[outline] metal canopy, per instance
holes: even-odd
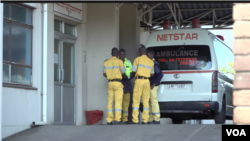
[[[151,26],[146,23],[140,22],[141,23],[141,27],[149,27],[153,29],[159,28],[163,27],[163,20],[166,19],[170,19],[171,23],[171,25],[176,26],[179,28],[191,28],[192,26],[192,19],[195,18],[199,18],[201,26],[206,25],[212,25],[213,30],[214,29],[231,29],[233,28],[228,28],[228,26],[232,26],[234,22],[232,18],[232,11],[233,3],[160,3],[162,4],[156,3],[137,3],[138,9],[139,10],[145,7],[146,6],[150,8],[152,8],[152,24]]]

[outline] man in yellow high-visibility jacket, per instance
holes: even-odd
[[[123,89],[123,85],[121,82],[122,78],[124,77],[126,78],[125,74],[126,70],[123,63],[120,59],[116,58],[118,57],[118,50],[117,48],[113,48],[111,53],[112,57],[104,62],[103,75],[105,78],[106,76],[109,81],[108,86],[108,97],[107,112],[107,116],[106,121],[107,119],[107,124],[109,125],[113,124],[113,120],[115,120],[115,124],[121,124],[121,113],[122,109]],[[113,101],[115,98],[115,117],[114,119],[113,112]]]
[[[137,57],[134,61],[132,69],[133,73],[131,74],[136,76],[134,77],[136,78],[133,92],[133,105],[132,103],[133,111],[133,115],[132,113],[133,119],[132,118],[133,124],[137,124],[139,121],[138,117],[139,111],[140,98],[142,97],[143,105],[143,110],[142,117],[143,121],[142,124],[146,124],[148,123],[149,115],[149,104],[150,90],[150,86],[149,77],[151,77],[154,73],[154,62],[150,59],[148,58],[146,54],[147,52],[146,48],[143,46],[139,48],[139,53],[140,57]]]

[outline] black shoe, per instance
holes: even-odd
[[[107,125],[113,125],[113,123],[111,122],[107,122]]]
[[[121,123],[122,122],[115,121],[114,125],[115,124],[116,125],[120,125]]]
[[[148,122],[146,123],[142,122],[141,124],[148,124]]]
[[[153,121],[152,124],[160,124],[160,121]]]
[[[131,122],[133,123],[131,124],[139,124],[137,123]]]
[[[148,122],[148,124],[153,124],[153,120],[152,122]]]

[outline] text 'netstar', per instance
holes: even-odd
[[[173,34],[167,34],[157,35],[157,41],[161,41],[176,40],[191,40],[195,39],[198,40],[198,34],[196,33],[186,33],[188,34],[182,33],[177,33]]]

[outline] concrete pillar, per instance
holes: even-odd
[[[0,135],[0,140],[2,140],[2,75],[0,75],[0,83],[1,81],[0,90],[0,132],[1,130]],[[0,31],[3,31],[3,3],[0,3]],[[0,37],[0,56],[3,56],[3,51],[2,53],[3,49],[3,35],[1,32]],[[1,64],[0,68],[1,72],[0,70],[1,73],[3,69]],[[0,62],[4,61],[1,59],[4,57],[0,57]]]
[[[137,6],[133,4],[127,3],[125,3],[120,7],[119,12],[119,48],[121,49],[125,49],[126,51],[126,58],[129,59],[132,64],[134,60],[137,56],[138,57],[139,41],[140,40],[139,35],[140,28],[139,25],[139,21],[137,21]],[[129,121],[131,121],[132,103],[132,94],[130,98],[129,116]],[[134,79],[130,82],[132,82],[132,87],[133,89],[135,79]]]
[[[76,82],[76,125],[85,125],[86,123],[86,117],[85,112],[87,109],[87,65],[86,58],[87,42],[86,38],[87,34],[87,27],[86,29],[87,23],[87,5],[88,4],[84,3],[82,5],[83,7],[82,14],[82,19],[83,19],[81,23],[77,25],[77,35],[76,46],[75,50],[76,58],[75,66],[77,71],[75,76]]]
[[[43,103],[43,108],[45,109],[43,112],[43,119],[46,123],[46,118],[47,120],[47,124],[52,124],[54,121],[54,20],[53,7],[53,3],[47,3],[45,4],[44,5],[44,10],[43,19],[44,17],[43,24],[43,95],[47,100],[47,104],[44,100]]]
[[[104,111],[102,123],[106,125],[107,105],[108,91],[107,86],[108,88],[108,83],[107,79],[103,75],[103,64],[105,60],[111,58],[111,49],[114,47],[119,47],[119,13],[116,12],[116,3],[88,3],[87,6],[87,48],[86,52],[87,56],[87,107],[88,110],[100,110]]]
[[[133,61],[137,56],[138,49],[137,49],[139,45],[139,23],[137,20],[137,6],[133,4],[128,3],[121,5],[119,12],[119,46],[120,50],[121,48],[126,50],[126,58],[133,62]]]
[[[250,100],[249,102],[250,96],[250,68],[249,64],[250,56],[250,41],[249,36],[250,38],[250,31],[249,33],[250,27],[250,16],[249,12],[250,4],[248,3],[237,3],[239,4],[234,4],[233,9],[234,29],[234,38],[235,38],[233,50],[235,55],[235,60],[234,69],[236,72],[236,74],[234,78],[234,84],[233,103],[236,107],[234,110],[233,121],[237,124],[250,124]]]

